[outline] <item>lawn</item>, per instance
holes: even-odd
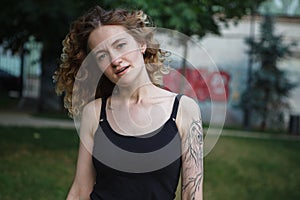
[[[15,127],[7,128],[1,127],[0,130],[0,188],[0,199],[3,200],[43,200],[64,199],[71,182],[74,171],[76,157],[77,152],[78,140],[76,132],[72,130],[54,129],[17,128]]]
[[[213,200],[250,200],[281,199],[289,200],[300,199],[300,141],[290,141],[268,140],[239,138],[222,136],[213,150],[205,159],[204,199]],[[75,130],[52,129],[20,128],[16,127],[0,127],[0,200],[20,199],[33,200],[37,199],[42,200],[64,199],[72,180],[74,172],[76,160],[78,144],[78,138]]]
[[[229,137],[221,137],[214,149],[205,159],[205,175],[204,187],[205,199],[212,200],[255,200],[264,200],[268,199],[277,200],[293,200],[300,199],[300,141],[284,141],[274,140],[252,139]]]

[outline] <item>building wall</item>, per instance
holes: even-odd
[[[245,89],[248,77],[247,72],[249,65],[249,59],[247,53],[246,54],[248,48],[244,41],[246,37],[249,37],[250,33],[250,22],[249,17],[245,17],[237,26],[231,24],[228,28],[223,27],[221,32],[223,36],[208,35],[204,38],[200,42],[207,51],[220,70],[226,71],[231,75],[230,88],[230,94],[227,106],[226,123],[229,124],[241,124],[243,119],[242,111],[235,107],[239,102],[242,91]],[[290,114],[300,114],[300,89],[300,18],[278,17],[275,22],[275,33],[277,34],[284,35],[285,42],[297,41],[298,45],[293,50],[293,56],[283,60],[278,63],[280,68],[286,70],[291,81],[299,83],[299,86],[292,91],[289,99],[291,107],[291,112],[286,114],[286,122],[287,122]],[[259,37],[260,32],[260,24],[263,18],[256,15],[254,23],[254,37]],[[191,58],[197,58],[197,55],[190,55]],[[258,67],[254,63],[253,68]]]

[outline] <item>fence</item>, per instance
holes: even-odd
[[[8,95],[15,97],[21,97],[38,98],[40,91],[40,78],[41,72],[40,57],[42,45],[36,42],[31,38],[28,43],[26,43],[24,47],[27,50],[23,57],[20,53],[13,54],[8,50],[4,50],[4,48],[0,46],[0,89],[8,92]]]

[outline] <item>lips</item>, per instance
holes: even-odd
[[[115,74],[119,75],[124,74],[121,72],[124,72],[130,67],[128,66],[124,67],[122,67],[115,72]]]

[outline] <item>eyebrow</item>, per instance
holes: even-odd
[[[112,47],[113,46],[121,41],[127,39],[125,38],[120,38],[118,39],[112,43]]]
[[[96,46],[95,54],[99,54],[100,53],[105,52],[105,49],[101,48],[97,48]],[[120,41],[128,39],[124,37],[125,38],[120,38],[114,41],[111,45],[113,46],[120,42]]]

